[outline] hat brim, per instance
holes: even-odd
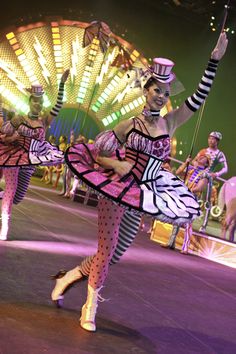
[[[40,97],[44,95],[44,91],[38,92],[39,93],[32,92],[32,88],[26,88],[25,90],[31,95],[36,97]]]
[[[44,94],[44,92],[40,92],[42,93],[31,93],[32,96],[38,97],[42,97]]]
[[[157,75],[154,74],[156,73],[151,73],[151,76],[155,78],[158,82],[165,83],[170,83],[174,80],[175,80],[176,77],[174,73],[170,73],[169,77],[167,79],[163,79],[161,78]]]

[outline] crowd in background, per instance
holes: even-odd
[[[77,189],[81,188],[86,189],[86,186],[79,180],[77,176],[73,175],[72,171],[68,168],[66,164],[61,164],[53,166],[45,166],[38,169],[43,170],[43,174],[41,178],[41,181],[55,189],[62,188],[58,195],[68,198],[74,199],[74,196]],[[60,150],[64,152],[70,146],[81,143],[93,143],[93,139],[87,139],[84,135],[80,134],[75,138],[74,132],[72,129],[69,138],[63,134],[59,137],[58,142],[54,135],[50,135],[48,139],[51,144],[57,145]],[[58,183],[61,181],[63,183]]]

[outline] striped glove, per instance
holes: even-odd
[[[207,97],[210,91],[216,72],[218,64],[219,61],[214,59],[210,59],[207,67],[202,78],[197,90],[193,95],[187,98],[185,102],[187,106],[190,110],[194,112],[198,110],[199,109],[201,105]]]

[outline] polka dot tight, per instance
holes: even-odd
[[[124,211],[124,209],[116,205],[111,201],[100,197],[98,207],[98,247],[97,252],[93,259],[91,266],[89,277],[89,282],[90,286],[94,289],[100,288],[103,284],[107,276],[109,263],[115,250],[117,243],[118,239],[119,227]]]
[[[18,178],[19,168],[17,167],[15,168],[5,168],[3,169],[3,173],[5,180],[5,188],[4,195],[2,201],[2,214],[8,215],[10,216],[12,208],[14,196],[16,191]]]

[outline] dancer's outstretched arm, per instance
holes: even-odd
[[[54,119],[58,116],[59,112],[63,105],[64,89],[65,82],[67,81],[70,71],[68,68],[62,75],[59,86],[59,90],[58,92],[57,99],[56,103],[52,108],[49,115],[47,116],[46,121],[46,125],[50,125]]]
[[[216,45],[211,54],[211,56],[206,69],[197,89],[197,90],[192,96],[188,97],[184,103],[177,109],[170,112],[165,116],[169,129],[170,135],[172,136],[175,130],[189,119],[200,107],[207,97],[210,91],[216,72],[219,60],[223,57],[226,51],[228,43],[228,40],[225,32],[220,34],[220,35]]]

